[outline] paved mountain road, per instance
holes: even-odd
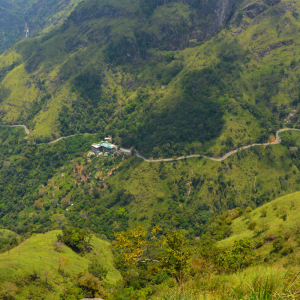
[[[274,145],[282,143],[279,137],[279,133],[283,132],[284,131],[300,131],[300,129],[290,128],[285,128],[277,131],[276,132],[276,141],[272,143],[251,144],[231,151],[226,154],[222,157],[218,158],[209,157],[204,155],[191,155],[187,156],[177,157],[176,160],[181,160],[187,158],[203,157],[214,161],[222,161],[229,157],[231,155],[237,152],[254,146],[269,145]],[[149,159],[143,156],[139,153],[139,151],[134,149],[134,151],[138,157],[148,162],[169,162],[174,160],[173,158],[161,159]],[[55,143],[63,139],[80,135],[84,135],[86,134],[91,135],[95,135],[98,133],[81,133],[83,134],[79,134],[62,137],[47,143],[39,143],[36,145],[51,144]],[[0,125],[2,127],[23,127],[27,135],[31,134],[30,133],[30,132],[26,126],[27,125]],[[120,148],[120,151],[127,154],[131,154],[131,149],[124,148]]]
[[[300,129],[290,128],[284,128],[286,129],[281,129],[276,132],[276,142],[270,143],[253,144],[245,146],[242,147],[231,151],[226,154],[222,157],[218,158],[209,157],[204,155],[193,155],[178,157],[176,160],[181,160],[187,158],[199,157],[203,157],[214,161],[222,161],[229,157],[231,155],[237,152],[254,146],[267,145],[273,145],[280,144],[281,142],[279,135],[280,132],[287,131],[291,130],[300,131]],[[173,159],[174,158],[162,159],[148,159],[140,154],[138,150],[134,150],[137,156],[142,159],[148,162],[167,162],[175,160]],[[128,152],[127,153],[131,151],[130,149],[122,148],[121,147],[121,151],[126,152]]]

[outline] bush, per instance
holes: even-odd
[[[254,230],[257,224],[255,221],[250,221],[248,227],[249,230]]]
[[[174,60],[174,53],[172,52],[168,52],[166,57],[168,62],[172,62],[170,61]]]
[[[80,276],[78,279],[78,284],[83,291],[85,297],[105,297],[106,295],[105,291],[103,287],[103,283],[96,277],[95,277],[91,274],[87,274],[83,276]]]
[[[72,227],[68,227],[68,228],[63,229],[62,234],[63,235],[59,234],[57,236],[57,240],[64,243],[66,245],[75,251],[82,252],[83,252],[87,250],[92,246],[90,245],[91,233],[86,229],[80,229]]]
[[[267,216],[267,212],[266,208],[263,208],[261,211],[261,217],[266,217]]]
[[[273,248],[272,252],[278,253],[283,247],[284,246],[284,242],[283,238],[280,238],[276,239],[273,243]]]
[[[107,269],[100,264],[98,260],[95,259],[89,264],[88,269],[89,273],[98,278],[101,280],[104,280],[106,278],[108,271]]]

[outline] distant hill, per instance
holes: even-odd
[[[75,0],[68,1],[64,0],[53,0],[49,1],[37,0],[19,0],[15,1],[5,0],[0,2],[0,53],[7,49],[25,36],[24,29],[25,31],[25,21],[29,27],[30,35],[34,36],[40,33],[44,30],[46,31],[62,23],[79,1]]]

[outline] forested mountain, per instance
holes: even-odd
[[[196,153],[200,151],[215,154],[223,153],[238,145],[256,141],[267,141],[272,133],[289,122],[294,124],[297,113],[289,116],[297,107],[299,97],[298,82],[297,33],[299,29],[297,2],[291,3],[280,1],[253,2],[231,1],[190,1],[186,2],[134,1],[97,1],[89,0],[79,4],[61,26],[41,36],[25,40],[17,44],[0,57],[1,65],[1,114],[3,123],[25,123],[32,131],[32,139],[49,141],[56,136],[72,134],[78,132],[100,132],[112,135],[117,143],[127,147],[133,146],[149,157],[168,156]]]
[[[14,1],[10,0],[3,0],[0,4],[0,51],[1,53],[19,40],[25,37],[25,24],[26,22],[29,29],[30,35],[35,36],[43,31],[47,31],[62,23],[63,21],[68,15],[79,1],[73,0],[69,1],[59,0],[46,1],[40,0],[18,0]]]

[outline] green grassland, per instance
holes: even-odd
[[[299,68],[297,47],[299,26],[297,15],[298,2],[288,11],[281,2],[251,19],[245,13],[240,24],[233,18],[228,26],[211,39],[195,46],[174,51],[174,61],[167,61],[170,36],[160,29],[165,22],[180,32],[189,26],[192,7],[180,2],[158,7],[144,20],[138,1],[115,1],[107,6],[105,1],[95,2],[91,0],[78,5],[59,29],[51,30],[41,36],[20,42],[0,57],[0,64],[4,73],[1,83],[3,123],[24,123],[31,129],[33,139],[46,140],[76,132],[99,132],[113,134],[117,143],[126,146],[134,146],[148,156],[158,157],[197,153],[222,154],[236,146],[266,140],[287,122],[290,126],[297,125],[296,118],[285,121],[292,110],[297,110],[299,94],[297,73]],[[158,43],[148,43],[146,37],[155,35]],[[118,17],[106,13],[119,9]],[[78,16],[84,12],[86,17],[79,20]]]
[[[90,253],[82,256],[74,252],[69,248],[65,246],[57,252],[54,245],[57,239],[56,236],[61,232],[58,230],[35,235],[26,240],[13,249],[0,255],[0,264],[1,268],[0,281],[1,287],[5,283],[9,282],[13,284],[17,287],[18,291],[17,296],[13,299],[28,299],[31,295],[31,299],[58,299],[59,294],[65,289],[70,288],[74,285],[73,280],[79,273],[87,273],[87,269],[91,259],[96,258],[100,261],[103,266],[108,269],[107,282],[113,285],[122,278],[119,272],[113,267],[113,256],[110,250],[110,244],[95,237],[93,237],[91,242],[93,249]],[[59,259],[62,257],[67,257],[67,263],[61,267],[64,271],[59,273]]]
[[[252,238],[255,234],[253,230],[249,230],[248,227],[249,220],[252,220],[258,223],[264,222],[268,225],[269,229],[265,232],[266,236],[280,232],[286,231],[289,229],[296,229],[298,225],[299,221],[299,214],[297,208],[299,205],[300,197],[300,193],[296,192],[279,198],[272,201],[256,209],[250,213],[250,219],[246,219],[245,217],[240,217],[234,220],[231,226],[233,231],[232,235],[227,239],[220,242],[221,245],[225,245],[239,238]],[[288,218],[284,221],[280,216],[280,211],[287,211]],[[262,211],[267,211],[266,217],[262,217]]]

